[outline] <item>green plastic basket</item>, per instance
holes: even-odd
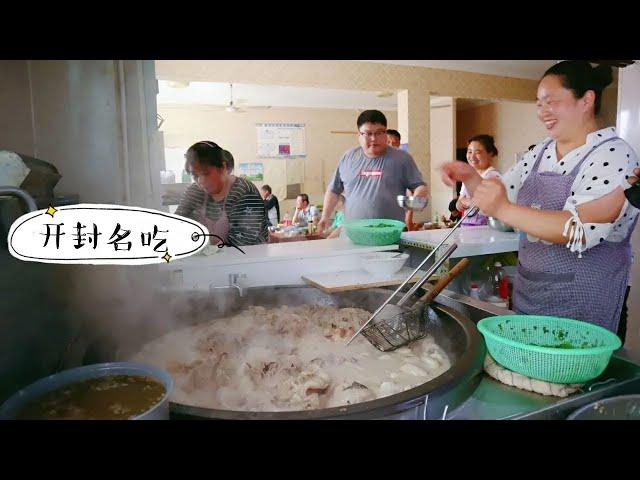
[[[477,327],[484,337],[490,354],[496,362],[508,369],[529,377],[555,383],[583,383],[599,376],[607,366],[613,351],[621,347],[621,341],[617,335],[599,326],[576,320],[547,316],[523,315],[506,315],[485,318],[478,322]]]
[[[398,242],[406,223],[397,220],[387,219],[360,219],[343,223],[348,237],[356,244],[377,246],[394,244]],[[390,226],[387,227],[374,227],[382,224]]]

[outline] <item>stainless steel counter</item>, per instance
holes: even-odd
[[[566,398],[546,396],[505,385],[484,374],[473,394],[459,407],[447,415],[447,419],[463,420],[524,419],[565,419],[568,415],[582,406],[600,399],[625,394],[640,393],[640,354],[625,349],[621,349],[615,352],[608,367],[602,375],[593,381],[589,382],[578,392]],[[445,290],[438,298],[438,302],[446,305],[463,313],[475,322],[488,316],[510,314],[514,312],[453,292]]]
[[[457,409],[447,416],[447,419],[476,419],[480,420],[497,419],[528,419],[545,420],[550,419],[561,420],[582,406],[601,399],[614,396],[635,393],[640,393],[640,365],[631,362],[619,354],[615,354],[605,372],[598,378],[586,384],[581,391],[566,398],[551,397],[529,392],[505,385],[484,374],[480,383],[470,398]]]

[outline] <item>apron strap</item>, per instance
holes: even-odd
[[[553,141],[553,139],[549,139],[544,145],[543,147],[538,154],[535,160],[534,164],[531,169],[531,174],[537,173],[542,157],[545,151]]]
[[[202,218],[203,224],[206,217],[207,206],[208,202],[209,195],[207,191],[203,189],[204,196],[204,200],[202,206]]]
[[[612,137],[610,138],[605,140],[597,144],[592,147],[578,164],[574,167],[570,173],[570,176],[574,176],[574,178],[582,165],[591,154],[592,153],[599,147],[604,144],[613,140],[619,139],[619,137]]]
[[[235,183],[236,178],[234,178],[224,199],[221,214],[227,215],[226,214],[226,207],[229,194]],[[206,217],[206,212],[208,201],[208,200],[210,196],[206,190],[203,190],[205,195],[204,200],[202,205],[203,209],[203,217]],[[205,142],[201,142],[199,143],[203,143]]]
[[[606,143],[620,138],[616,136],[602,141],[599,143],[593,146],[581,160],[581,161],[576,164],[568,176],[576,176],[579,170],[582,165],[586,160],[597,148]],[[534,173],[538,171],[540,162],[545,151],[553,141],[553,139],[551,139],[545,143],[544,146],[538,154],[535,161],[531,171]]]

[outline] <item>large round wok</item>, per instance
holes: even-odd
[[[253,419],[362,419],[385,418],[429,419],[442,418],[445,409],[451,411],[465,401],[475,389],[480,381],[485,350],[484,344],[475,324],[458,312],[433,302],[427,311],[430,333],[449,356],[452,367],[440,376],[409,390],[375,400],[352,405],[314,410],[277,412],[253,412],[210,409],[172,402],[170,406],[172,418]],[[334,305],[341,307],[356,307],[374,311],[390,293],[384,289],[370,289],[329,294],[312,287],[282,287],[249,288],[244,297],[239,297],[235,290],[217,292],[215,297],[208,293],[192,294],[189,301],[190,307],[179,314],[178,327],[209,321],[213,318],[233,314],[250,305],[274,306],[311,304]],[[119,353],[119,357],[131,355],[137,351],[135,345]],[[140,338],[138,348],[153,338]],[[165,296],[166,301],[176,302],[175,293],[172,299]]]

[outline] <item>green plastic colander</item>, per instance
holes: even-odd
[[[406,223],[397,220],[387,219],[360,219],[343,223],[347,235],[355,244],[375,246],[390,245],[398,242]]]
[[[607,366],[613,351],[621,347],[621,341],[618,336],[602,327],[588,323],[571,319],[548,316],[524,315],[505,315],[485,318],[479,321],[477,325],[478,329],[484,336],[489,353],[496,362],[508,369],[529,377],[555,383],[583,383],[599,376]]]

